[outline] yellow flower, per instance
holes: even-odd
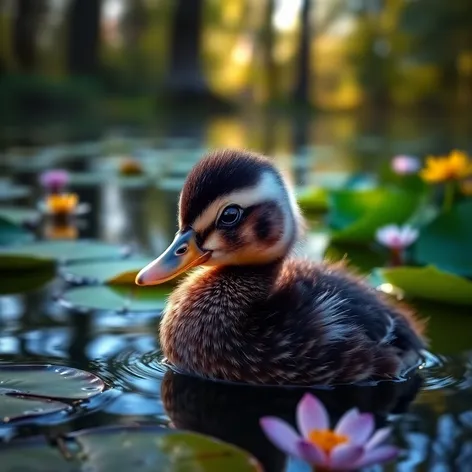
[[[52,194],[47,196],[46,204],[51,213],[56,214],[68,214],[72,213],[75,209],[78,203],[78,196],[75,194]]]
[[[143,173],[143,171],[142,166],[140,162],[136,160],[128,158],[128,159],[123,160],[120,165],[120,173],[123,175],[128,175],[126,176],[135,175],[139,175]]]
[[[443,156],[437,157],[431,156],[427,158],[426,167],[420,171],[421,178],[427,182],[432,183],[436,183],[454,180],[460,180],[467,177],[472,174],[472,165],[466,153],[458,150],[454,150],[447,156]]]
[[[78,231],[77,227],[71,224],[60,225],[58,224],[51,224],[45,227],[44,235],[48,239],[77,239]]]

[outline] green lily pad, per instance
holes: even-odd
[[[305,214],[316,214],[324,212],[328,209],[328,196],[326,190],[322,188],[309,188],[311,189],[304,190],[297,195],[297,200],[300,207]]]
[[[30,440],[15,441],[10,444],[6,444],[0,445],[0,450],[2,458],[2,470],[6,472],[83,472],[79,463],[67,461],[58,449],[49,446],[44,439],[36,439]]]
[[[165,305],[166,299],[172,289],[166,284],[152,287],[125,286],[127,285],[109,287],[101,285],[97,286],[88,286],[80,287],[68,290],[61,296],[60,303],[69,308],[75,309],[96,310],[119,312],[150,312],[162,310]]]
[[[134,285],[136,274],[152,260],[149,258],[131,258],[122,260],[102,262],[79,263],[71,265],[65,267],[62,272],[66,280],[73,281],[80,283],[114,284],[119,285],[123,284],[128,285]]]
[[[31,209],[19,207],[11,206],[5,206],[1,205],[0,208],[0,218],[1,218],[16,225],[20,225],[26,222],[35,221],[39,216],[37,211]]]
[[[34,239],[34,236],[30,232],[6,218],[0,215],[0,246],[5,245],[19,244],[20,243],[28,242]]]
[[[337,243],[332,242],[327,248],[325,252],[324,257],[329,260],[334,262],[343,260],[347,260],[348,265],[353,267],[356,270],[362,273],[368,273],[375,268],[384,266],[387,261],[387,256],[385,252],[379,252],[375,251],[368,246]]]
[[[94,260],[117,259],[127,254],[126,248],[117,245],[113,245],[98,241],[79,240],[75,241],[40,241],[29,244],[19,245],[0,250],[0,258],[7,255],[22,258],[28,257],[53,259],[61,263],[68,263],[80,261]]]
[[[142,472],[164,471],[169,472],[258,472],[262,470],[257,461],[245,451],[234,446],[203,435],[187,432],[173,431],[160,427],[146,426],[131,427],[108,427],[82,431],[70,434],[63,446],[65,450],[50,447],[45,440],[18,441],[0,446],[2,458],[2,471],[9,472],[21,471],[26,472],[78,472],[87,470],[105,472],[114,472],[118,470]]]
[[[119,187],[130,188],[143,188],[150,185],[154,182],[155,176],[145,173],[134,175],[121,175],[117,169],[113,173],[100,171],[96,172],[82,172],[84,173],[75,172],[70,174],[70,186],[93,186],[102,185],[104,181],[111,182]]]
[[[380,274],[386,281],[402,290],[410,297],[459,305],[472,305],[472,281],[466,279],[451,273],[444,272],[432,266],[422,268],[410,267],[402,267],[379,270]]]
[[[472,275],[472,201],[468,200],[458,204],[449,211],[441,214],[429,224],[423,228],[416,243],[414,251],[414,257],[416,261],[422,264],[432,264],[445,271],[449,271],[462,275]]]
[[[147,472],[155,472],[155,470],[201,472],[256,472],[261,470],[257,461],[244,451],[234,446],[209,437],[194,433],[174,431],[149,427],[139,428],[114,428],[107,431],[93,431],[79,432],[75,437],[87,459],[86,462],[103,472],[121,470],[129,470]]]
[[[11,393],[27,395],[49,399],[70,400],[84,400],[92,397],[100,393],[104,390],[105,386],[104,382],[98,377],[88,372],[81,370],[64,366],[50,365],[0,364],[0,388],[4,394]]]
[[[3,268],[5,262],[4,258],[0,255],[0,295],[8,295],[28,292],[40,289],[55,278],[56,272],[54,261],[47,260],[39,261],[43,263],[39,270],[22,269],[15,266],[13,270],[4,271]],[[35,261],[37,264],[38,260]]]
[[[20,199],[28,197],[32,191],[29,187],[15,184],[7,180],[2,179],[0,182],[0,201],[4,202],[5,201],[11,201]]]
[[[397,190],[375,189],[359,191],[343,190],[331,192],[329,196],[330,209],[329,224],[333,229],[332,240],[338,242],[354,242],[358,243],[372,241],[378,228],[388,224],[403,224],[415,213],[422,199],[421,195]]]
[[[60,402],[46,399],[26,397],[21,395],[15,395],[4,393],[0,389],[0,425],[11,423],[18,420],[46,415],[70,409],[70,405]]]

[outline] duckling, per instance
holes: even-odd
[[[294,257],[294,247],[303,235],[304,222],[291,189],[269,158],[252,152],[227,149],[209,153],[188,174],[180,195],[178,215],[179,230],[174,240],[163,254],[140,271],[135,279],[137,285],[153,285],[167,281],[192,268],[197,268],[186,276],[169,297],[160,323],[160,344],[166,358],[180,370],[207,378],[257,384],[296,385],[327,385],[397,378],[406,370],[416,365],[425,346],[423,325],[406,306],[395,304],[341,264],[319,263]]]

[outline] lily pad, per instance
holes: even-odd
[[[167,430],[163,428],[149,427],[113,428],[80,432],[73,436],[81,446],[86,459],[86,463],[103,472],[121,470],[129,470],[147,472],[154,472],[158,470],[164,470],[170,472],[184,471],[207,472],[256,472],[261,470],[257,461],[244,451],[234,446],[200,434]]]
[[[307,214],[316,214],[321,212],[325,212],[328,208],[328,196],[326,190],[322,188],[316,188],[316,187],[301,191],[297,197],[298,203],[303,212]]]
[[[46,365],[4,364],[0,366],[0,388],[4,394],[9,393],[21,394],[49,399],[70,400],[83,400],[88,399],[100,393],[104,390],[105,386],[104,382],[98,377],[91,373],[81,370],[69,367],[53,365]]]
[[[3,179],[0,182],[0,201],[11,201],[20,199],[28,197],[30,195],[31,191],[29,187],[15,184],[7,180]]]
[[[419,205],[422,197],[413,193],[396,190],[375,189],[361,191],[341,190],[331,192],[329,196],[330,209],[329,224],[333,229],[332,240],[338,242],[367,242],[373,240],[377,228],[389,224],[402,224],[412,217]]]
[[[7,295],[20,293],[24,293],[40,289],[49,282],[53,280],[56,274],[56,269],[53,261],[46,260],[42,261],[44,263],[39,270],[30,270],[25,268],[23,269],[16,267],[12,270],[5,271],[2,267],[4,262],[4,258],[0,256],[0,295]]]
[[[17,224],[14,223],[4,217],[0,215],[0,246],[5,245],[9,245],[21,243],[28,242],[34,239],[33,234],[28,231]]]
[[[327,248],[324,255],[325,258],[333,262],[342,260],[346,260],[349,266],[362,273],[368,273],[375,268],[384,266],[387,261],[387,257],[385,252],[378,252],[366,246],[338,243],[331,243]]]
[[[71,433],[63,444],[63,449],[50,447],[45,440],[39,439],[18,441],[11,444],[0,445],[2,460],[2,471],[9,472],[21,471],[26,472],[72,472],[89,471],[112,472],[119,470],[142,472],[154,472],[158,471],[175,472],[183,471],[194,472],[258,472],[262,470],[257,461],[245,451],[234,446],[209,437],[194,433],[173,431],[160,427],[151,426],[107,427]]]
[[[462,275],[472,275],[472,201],[465,201],[453,207],[450,211],[441,214],[429,224],[423,228],[416,243],[414,251],[414,257],[417,262],[424,264],[432,264],[445,271],[449,271]]]
[[[0,425],[10,423],[22,419],[46,415],[66,410],[71,409],[70,405],[57,401],[38,398],[33,398],[25,396],[8,393],[3,393],[0,388]]]
[[[112,287],[100,285],[98,286],[89,286],[74,288],[65,292],[60,299],[60,303],[69,308],[88,310],[98,310],[118,312],[150,312],[162,310],[165,304],[166,299],[170,292],[169,286],[142,287],[134,286],[129,287],[125,285]]]
[[[26,257],[37,258],[44,258],[53,259],[61,263],[68,263],[80,261],[93,260],[118,259],[128,254],[127,250],[124,246],[113,245],[98,241],[79,240],[75,241],[63,241],[39,241],[34,243],[5,248],[0,251],[0,257],[7,255],[22,258]]]
[[[442,271],[432,266],[422,268],[410,267],[402,267],[378,270],[382,277],[391,284],[402,289],[409,297],[448,303],[458,305],[472,305],[472,281],[466,279],[451,273]]]
[[[0,208],[0,218],[4,219],[9,222],[18,225],[37,220],[39,216],[37,211],[27,208],[18,207],[14,206],[5,206],[1,205]]]
[[[121,284],[134,285],[137,273],[150,262],[151,258],[130,258],[130,259],[102,262],[80,263],[66,266],[62,272],[66,280],[78,283]]]

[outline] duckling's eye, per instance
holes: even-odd
[[[218,220],[217,225],[218,226],[228,227],[233,226],[238,223],[242,215],[242,211],[240,207],[234,205],[226,207],[220,216]]]

